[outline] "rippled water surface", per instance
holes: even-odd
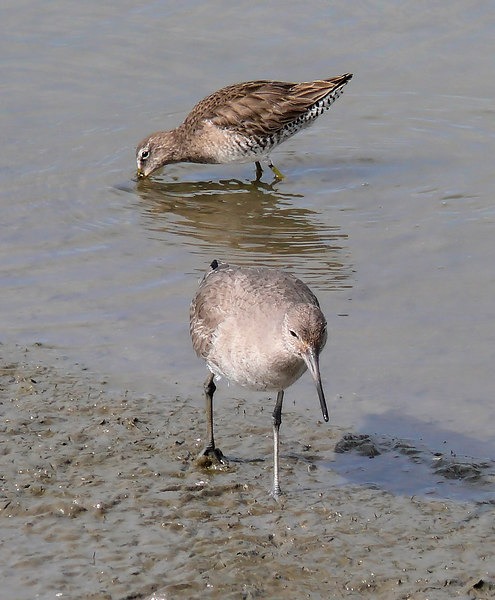
[[[199,279],[213,258],[239,263],[285,267],[309,283],[320,300],[332,334],[320,360],[333,427],[360,434],[400,438],[434,452],[485,459],[494,458],[495,384],[495,210],[493,201],[495,12],[490,3],[373,3],[201,2],[37,3],[27,0],[3,5],[0,44],[2,59],[0,194],[2,233],[0,240],[0,336],[2,361],[9,362],[9,345],[42,344],[120,390],[161,398],[164,415],[172,411],[176,397],[188,399],[202,411],[201,386],[207,371],[194,354],[188,337],[188,306]],[[306,80],[349,72],[355,73],[341,98],[315,125],[282,145],[271,157],[286,179],[274,182],[268,169],[257,183],[253,165],[174,165],[152,180],[136,182],[134,151],[137,142],[153,130],[175,127],[200,98],[228,83],[259,78]],[[412,491],[407,468],[391,477],[390,464],[381,469],[342,468],[343,478],[358,484],[365,480],[398,494]],[[226,413],[222,437],[238,437],[231,395],[262,407],[267,398],[219,385],[219,408]],[[308,411],[318,419],[317,399],[310,377],[304,377],[288,393],[287,412]],[[138,403],[136,414],[147,411],[146,403]],[[269,410],[264,415],[269,432]]]

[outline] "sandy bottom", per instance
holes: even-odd
[[[226,598],[329,598],[432,599],[495,598],[495,529],[494,470],[491,461],[460,461],[426,452],[407,443],[354,434],[318,424],[315,417],[288,406],[282,426],[282,483],[285,494],[278,504],[268,496],[272,472],[270,419],[259,404],[236,402],[232,411],[219,411],[217,433],[230,465],[220,469],[200,468],[195,459],[203,443],[204,418],[201,403],[185,398],[158,399],[115,388],[42,346],[24,348],[0,346],[0,399],[1,421],[0,573],[3,600],[43,598],[127,599]],[[438,481],[459,481],[479,499],[465,500],[391,493],[374,484],[356,484],[342,475],[351,462],[355,470],[382,463],[388,470],[401,463],[399,478],[426,476]],[[373,458],[387,455],[388,461],[379,463]]]

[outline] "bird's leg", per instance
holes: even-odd
[[[268,165],[274,174],[277,180],[283,180],[284,178],[284,176],[279,170],[276,166],[275,167],[269,158]]]
[[[216,459],[220,463],[224,464],[226,462],[220,449],[216,448],[214,439],[213,428],[213,396],[216,390],[216,387],[214,381],[214,375],[212,372],[206,380],[204,384],[205,399],[206,405],[206,418],[207,430],[206,432],[207,444],[201,455]]]
[[[271,494],[277,501],[281,493],[279,481],[279,431],[281,423],[281,416],[284,393],[284,390],[278,392],[275,407],[273,413],[273,431],[274,453],[274,468],[273,485]]]
[[[255,162],[256,170],[256,181],[257,181],[261,180],[263,172],[263,170],[260,162],[258,161]]]

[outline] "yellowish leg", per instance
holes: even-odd
[[[269,161],[268,165],[278,180],[282,180],[284,179],[284,175],[278,170],[278,168],[273,165],[271,161]]]

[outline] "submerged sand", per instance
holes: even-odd
[[[230,459],[229,467],[216,470],[200,469],[195,460],[203,442],[204,420],[201,401],[178,397],[157,398],[113,387],[49,349],[36,345],[27,348],[0,346],[1,472],[0,524],[0,568],[3,600],[42,598],[128,599],[149,598],[322,598],[438,599],[495,597],[495,512],[493,462],[489,461],[456,461],[436,455],[435,462],[410,445],[320,426],[312,415],[291,410],[283,416],[282,481],[286,494],[278,504],[266,494],[272,475],[270,417],[259,405],[236,403],[230,413],[217,415],[222,450]],[[457,478],[481,493],[472,501],[389,493],[371,483],[360,485],[346,481],[331,467],[339,461],[339,452],[370,456],[384,452],[410,462],[409,478],[432,468],[438,478]],[[371,458],[361,458],[363,470]]]

